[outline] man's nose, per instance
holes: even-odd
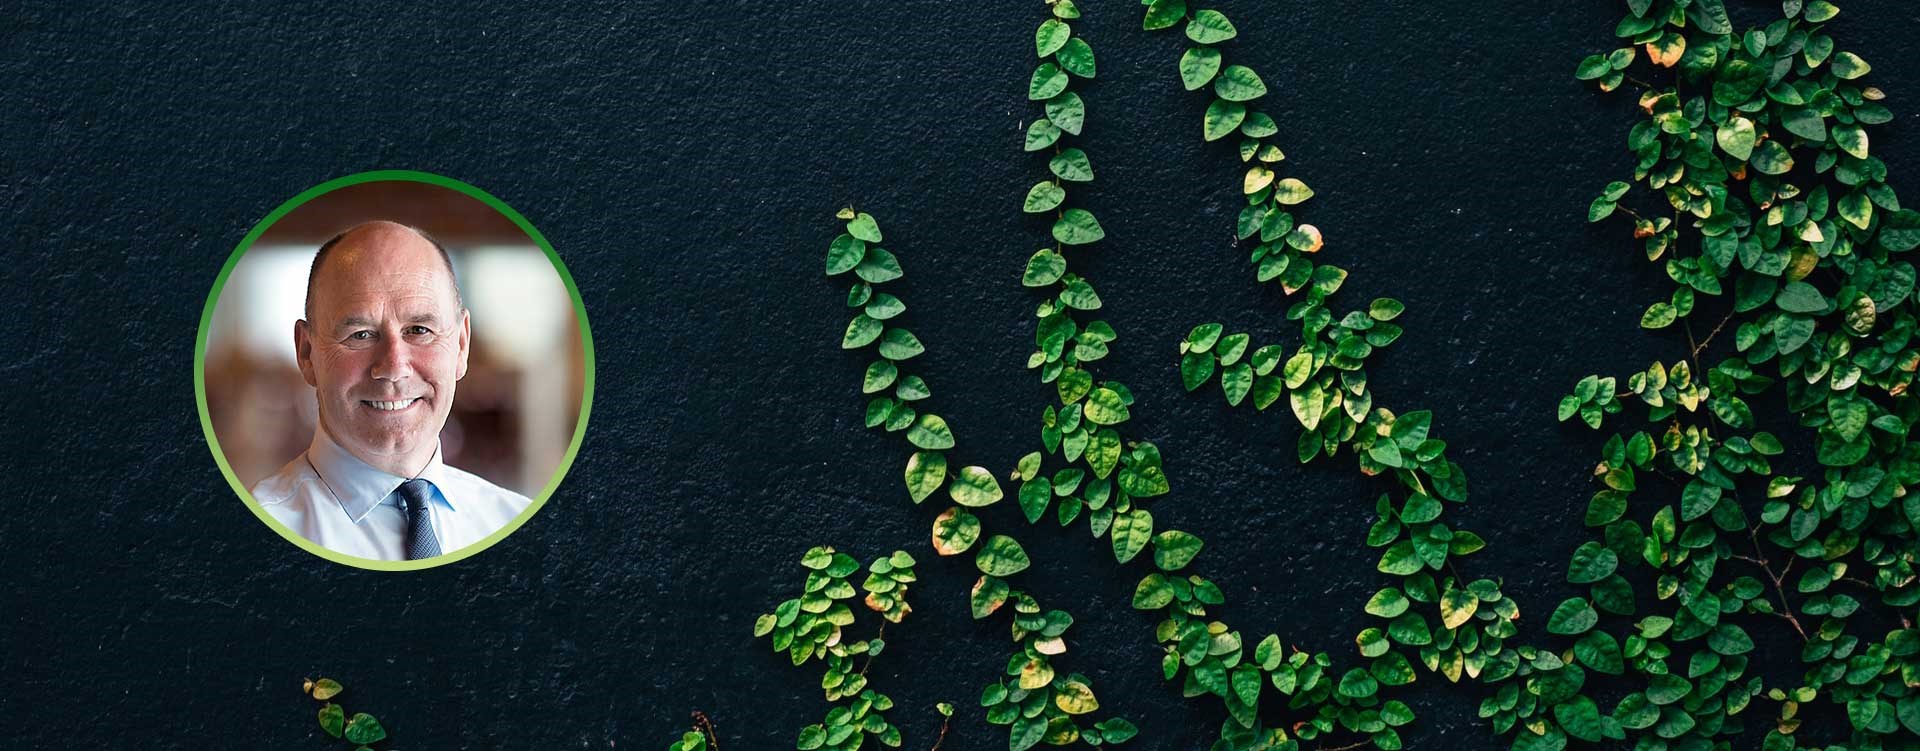
[[[411,376],[408,345],[401,336],[383,336],[376,348],[376,355],[371,374],[374,379],[394,381],[406,379]]]

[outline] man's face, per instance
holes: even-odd
[[[411,477],[429,460],[452,405],[456,381],[466,373],[470,338],[469,317],[458,303],[452,278],[435,247],[420,235],[398,224],[376,223],[353,229],[330,250],[312,283],[310,319],[297,323],[295,333],[298,362],[305,381],[316,388],[321,425],[335,442],[370,465],[393,474]]]

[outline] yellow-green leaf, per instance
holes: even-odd
[[[1283,205],[1296,205],[1304,202],[1312,197],[1314,193],[1305,183],[1295,178],[1290,177],[1281,180],[1274,185],[1274,196],[1276,201]]]

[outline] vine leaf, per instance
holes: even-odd
[[[1034,185],[1029,191],[1023,203],[1023,211],[1030,213],[1042,213],[1051,211],[1057,207],[1064,201],[1066,194],[1064,188],[1049,181],[1042,181]]]
[[[1064,211],[1052,227],[1051,234],[1056,240],[1064,245],[1079,245],[1092,243],[1105,238],[1104,230],[1091,212],[1078,208],[1071,208]]]
[[[1246,118],[1247,110],[1244,104],[1216,98],[1208,107],[1203,116],[1203,136],[1205,141],[1215,141],[1233,132]]]
[[[1733,28],[1722,0],[1696,0],[1687,8],[1686,16],[1707,33],[1721,35],[1733,33]]]
[[[386,731],[374,717],[366,713],[355,713],[346,724],[343,733],[346,740],[353,743],[365,745],[379,741],[387,737]]]
[[[1591,629],[1598,621],[1598,615],[1585,598],[1575,597],[1565,601],[1555,609],[1548,621],[1548,631],[1555,634],[1566,635],[1579,635]]]
[[[882,241],[882,235],[874,218],[869,214],[862,212],[857,214],[855,218],[846,224],[848,233],[858,239],[868,243],[877,243]]]
[[[1061,130],[1071,135],[1079,135],[1084,125],[1085,113],[1084,103],[1077,93],[1069,91],[1060,94],[1047,101],[1045,108],[1047,118]]]
[[[1305,183],[1295,178],[1290,177],[1280,180],[1274,187],[1274,194],[1275,200],[1284,205],[1294,205],[1302,203],[1313,197],[1314,193]]]
[[[961,469],[950,485],[950,494],[955,502],[963,506],[974,507],[985,507],[1002,499],[1003,492],[995,476],[983,467],[975,466],[968,466]]]
[[[1203,546],[1202,540],[1196,536],[1180,530],[1168,530],[1160,533],[1153,538],[1155,565],[1162,570],[1170,572],[1183,568],[1199,553]]]
[[[984,574],[997,577],[1003,577],[1016,574],[1028,568],[1031,562],[1028,556],[1016,540],[1004,535],[991,535],[976,556],[976,566]]]
[[[1734,116],[1716,130],[1716,141],[1723,151],[1741,161],[1749,159],[1757,139],[1755,127],[1752,121],[1744,117]]]
[[[1185,30],[1186,36],[1195,43],[1204,44],[1213,44],[1234,38],[1237,32],[1230,20],[1222,13],[1211,9],[1204,9],[1194,13]]]
[[[330,736],[337,738],[342,736],[345,723],[345,716],[343,708],[339,705],[330,702],[323,705],[318,712],[318,721],[321,729]]]
[[[908,439],[914,445],[922,449],[933,450],[941,450],[953,448],[955,441],[950,429],[942,417],[929,413],[921,415],[908,432]]]
[[[1153,518],[1145,509],[1136,508],[1128,512],[1115,515],[1111,529],[1112,543],[1116,560],[1120,563],[1126,563],[1138,555],[1150,543],[1153,533]]]
[[[328,678],[322,678],[313,682],[309,688],[310,695],[316,700],[325,701],[333,698],[343,692],[343,686],[335,680]]]
[[[1150,0],[1142,24],[1143,30],[1151,31],[1170,28],[1179,23],[1186,15],[1186,0]]]
[[[857,267],[864,258],[866,250],[865,243],[847,234],[841,234],[830,245],[826,263],[826,273],[830,276],[850,271]]]
[[[1049,249],[1039,250],[1030,258],[1022,280],[1023,286],[1036,287],[1051,285],[1062,277],[1066,270],[1066,262],[1064,256]]]
[[[1087,419],[1097,425],[1113,425],[1126,421],[1130,415],[1128,406],[1118,392],[1110,388],[1102,387],[1095,389],[1089,394],[1084,414]]]
[[[1179,60],[1178,67],[1184,88],[1190,91],[1197,90],[1211,82],[1220,69],[1222,62],[1221,52],[1208,46],[1188,49]]]
[[[1071,36],[1071,28],[1065,23],[1056,19],[1048,19],[1040,24],[1036,31],[1035,40],[1037,57],[1044,58],[1059,51],[1064,47]]]
[[[946,481],[947,463],[945,456],[940,451],[916,451],[909,459],[905,471],[905,480],[912,500],[917,504],[932,495]]]
[[[1267,92],[1267,88],[1257,73],[1250,68],[1238,65],[1229,65],[1222,70],[1214,82],[1215,94],[1224,100],[1232,102],[1245,102],[1264,96]]]
[[[1095,78],[1097,70],[1096,60],[1092,49],[1088,43],[1078,38],[1071,38],[1056,54],[1056,58],[1062,68],[1074,75],[1089,79]]]
[[[933,547],[939,555],[946,556],[958,555],[970,549],[979,537],[981,526],[978,518],[963,508],[955,506],[948,509],[936,518],[933,527]]]
[[[1076,678],[1070,678],[1055,689],[1054,703],[1062,711],[1070,715],[1078,715],[1090,713],[1098,709],[1099,704],[1090,686]]]

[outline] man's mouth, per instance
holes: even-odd
[[[392,401],[374,400],[361,400],[361,403],[369,406],[378,411],[395,412],[407,409],[415,403],[423,399],[423,397],[416,397],[412,398]]]

